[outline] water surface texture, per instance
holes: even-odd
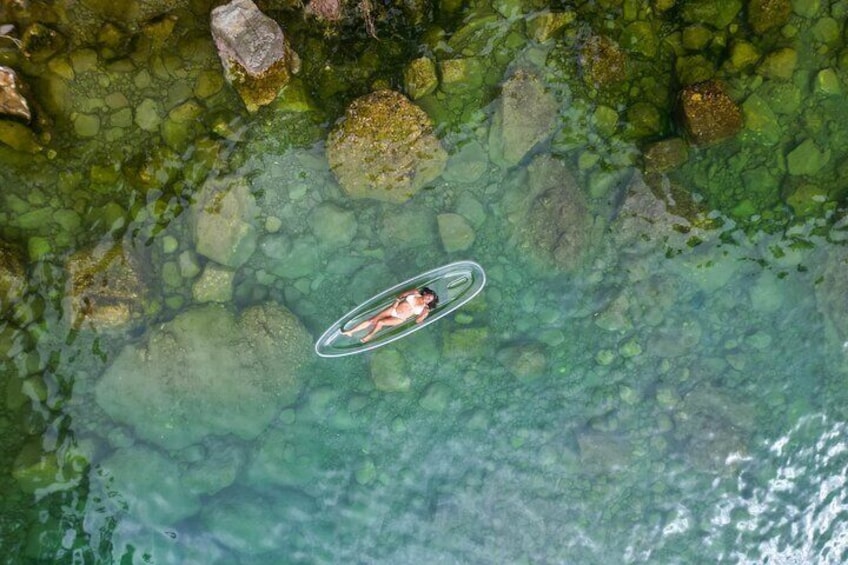
[[[258,3],[284,29],[302,68],[277,100],[251,114],[225,79],[209,30],[210,2],[83,2],[2,2],[0,13],[20,43],[0,37],[0,63],[17,70],[37,107],[30,125],[4,119],[0,140],[0,240],[20,258],[25,282],[5,304],[0,329],[0,554],[4,563],[842,563],[848,560],[846,409],[848,238],[844,210],[848,173],[848,56],[844,1],[675,1],[350,3],[341,24],[321,24],[292,2]],[[327,159],[327,136],[353,100],[379,89],[402,92],[427,113],[446,155],[445,171],[405,201],[352,198],[343,190]],[[487,288],[463,309],[396,343],[362,355],[326,360],[312,354],[312,342],[328,325],[367,297],[419,273],[465,258],[486,268]],[[711,81],[734,106],[741,121],[728,136],[698,145],[686,129],[679,102],[686,87]],[[412,62],[426,57],[436,82],[416,91]],[[671,139],[659,165],[646,159],[651,147]],[[239,245],[214,247],[219,230]]]

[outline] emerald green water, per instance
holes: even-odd
[[[816,86],[821,69],[833,69],[845,89],[844,3],[796,4],[787,25],[759,37],[745,29],[744,11],[703,50],[738,102],[772,91],[776,132],[748,124],[734,140],[693,150],[687,162],[651,186],[669,189],[662,213],[641,224],[635,203],[643,144],[675,133],[670,111],[675,79],[661,72],[671,55],[633,56],[634,73],[626,84],[599,90],[587,86],[576,67],[574,45],[589,30],[607,29],[620,40],[630,20],[652,21],[667,46],[688,24],[627,3],[551,7],[576,13],[576,23],[547,42],[532,41],[528,23],[544,6],[527,4],[509,18],[509,5],[440,3],[420,24],[391,12],[377,43],[354,24],[344,30],[349,44],[308,27],[297,13],[270,10],[292,30],[292,42],[305,61],[297,84],[269,107],[249,116],[229,86],[207,87],[219,69],[206,24],[204,1],[178,5],[174,30],[160,45],[149,28],[112,56],[88,36],[100,21],[84,9],[68,44],[49,66],[3,52],[6,62],[20,64],[54,119],[54,139],[32,156],[1,145],[0,235],[24,250],[28,287],[0,323],[0,552],[5,563],[840,563],[848,560],[845,350],[844,310],[846,99]],[[212,263],[196,253],[191,217],[200,186],[215,176],[244,178],[256,200],[257,249],[236,272],[224,310],[237,317],[255,305],[274,304],[291,311],[314,339],[339,316],[381,289],[455,259],[474,259],[487,270],[488,287],[462,310],[386,349],[397,391],[386,390],[376,352],[342,359],[309,358],[293,373],[301,388],[290,402],[267,390],[273,413],[265,426],[264,405],[224,407],[234,413],[201,439],[177,445],[150,436],[194,424],[168,420],[152,393],[104,396],[101,389],[124,352],[147,346],[152,337],[180,333],[172,323],[199,308],[192,269]],[[486,59],[479,86],[432,94],[418,103],[431,115],[450,158],[442,176],[403,205],[349,199],[340,188],[325,157],[325,135],[349,101],[378,85],[402,89],[400,67],[423,51],[443,60],[462,47],[464,56]],[[143,272],[153,296],[135,327],[106,331],[72,327],[67,308],[68,258],[76,251],[117,241],[144,251]],[[568,271],[546,263],[514,241],[519,200],[533,188],[528,164],[551,154],[572,170],[595,221],[586,234],[586,262]],[[520,163],[504,169],[488,160],[488,132],[500,82],[518,64],[539,68],[559,104],[557,133]],[[248,343],[236,352],[221,346],[220,328],[196,322],[183,345],[198,355],[170,377],[202,378],[203,389],[186,395],[187,404],[218,386],[237,403],[239,379],[247,386],[260,370]],[[789,78],[764,77],[753,68],[728,71],[723,46],[746,36],[764,51],[787,45],[799,52],[799,64]],[[445,252],[437,216],[460,213],[472,228],[475,241],[466,251]],[[788,173],[787,157],[806,139],[814,139],[823,161],[816,173]],[[658,131],[640,134],[629,107],[648,99],[661,110]],[[149,411],[149,429],[129,426],[118,409],[126,400]],[[331,203],[354,227],[320,225],[315,212]],[[161,123],[147,130],[135,120],[144,104],[158,106]],[[177,119],[169,112],[192,100],[202,109],[196,117]],[[619,116],[613,129],[598,118],[600,105]],[[288,359],[279,362],[280,391],[290,372]],[[230,375],[230,356],[250,370]],[[41,16],[63,31],[74,25]]]

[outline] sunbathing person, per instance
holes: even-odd
[[[350,337],[355,333],[365,330],[368,326],[373,326],[370,332],[361,339],[361,343],[367,343],[382,327],[398,325],[415,316],[415,323],[421,323],[437,305],[439,297],[430,289],[424,286],[423,288],[406,291],[398,296],[392,305],[347,331],[341,331],[343,335]]]

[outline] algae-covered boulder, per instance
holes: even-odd
[[[171,321],[152,329],[139,343],[126,346],[107,370],[96,387],[96,402],[114,419],[133,427],[138,436],[166,448],[181,448],[197,442],[209,435],[231,434],[249,440],[261,433],[281,408],[295,401],[302,386],[298,371],[310,356],[312,339],[294,315],[276,304],[269,303],[251,307],[237,317],[222,305],[208,305],[184,312]]]
[[[548,265],[565,270],[572,270],[580,266],[586,257],[592,241],[593,219],[588,207],[585,195],[572,174],[562,161],[548,156],[540,156],[534,160],[528,168],[528,180],[530,200],[527,204],[526,215],[515,217],[514,237],[520,250]]]
[[[229,177],[218,179],[211,179],[205,183],[192,207],[192,223],[197,252],[225,266],[237,268],[249,259],[257,245],[257,231],[255,226],[258,209],[255,200],[245,179]]]
[[[558,105],[553,93],[546,89],[539,76],[529,71],[519,70],[503,84],[501,95],[497,102],[489,135],[490,155],[493,161],[503,166],[515,166],[538,144],[553,134],[557,124]]]
[[[0,242],[0,313],[4,312],[9,306],[19,298],[24,290],[26,283],[24,263],[21,255],[17,249],[1,241]]]
[[[93,480],[102,481],[102,486],[111,497],[124,507],[129,514],[142,523],[155,526],[167,526],[194,515],[200,508],[199,497],[185,488],[181,481],[181,473],[177,464],[156,450],[146,446],[137,445],[121,449],[99,464],[97,473],[92,473]]]
[[[441,174],[447,161],[447,154],[434,134],[431,120],[426,113],[401,94],[388,90],[381,90],[354,100],[347,109],[344,117],[330,132],[327,143],[327,159],[343,190],[353,198],[370,198],[397,203],[405,202],[420,189]]]
[[[682,125],[694,143],[698,145],[708,145],[728,139],[734,136],[743,128],[743,115],[739,106],[730,98],[721,82],[711,80],[685,87],[682,91],[679,98],[679,115]]]
[[[142,267],[145,263],[143,252],[127,244],[109,242],[76,252],[66,260],[66,269],[68,276],[65,307],[73,324],[85,326],[95,330],[123,329],[140,322],[149,307],[150,292],[146,281],[147,276]]]
[[[278,94],[288,83],[292,75],[299,71],[300,59],[289,45],[280,27],[274,20],[263,14],[251,0],[234,0],[211,11],[211,30],[227,79],[240,95],[248,111],[253,112],[274,101]]]

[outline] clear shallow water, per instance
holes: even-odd
[[[311,250],[296,257],[297,277],[267,277],[272,259],[261,248],[237,274],[232,309],[271,300],[295,311],[313,336],[361,299],[426,269],[466,256],[485,266],[490,282],[483,294],[461,312],[397,344],[410,385],[408,392],[382,393],[372,381],[371,355],[335,360],[312,359],[299,372],[306,384],[298,401],[276,414],[269,428],[253,441],[222,435],[184,449],[160,449],[104,414],[96,399],[96,385],[125,345],[137,343],[188,306],[174,301],[131,336],[69,331],[61,308],[64,280],[60,257],[46,257],[29,265],[32,292],[24,304],[44,314],[24,332],[4,326],[4,467],[17,470],[24,455],[42,461],[70,455],[71,470],[29,493],[5,473],[1,545],[7,562],[278,563],[282,562],[469,563],[750,562],[845,562],[844,351],[827,322],[838,318],[839,301],[822,293],[827,264],[839,266],[841,231],[816,218],[774,236],[737,229],[731,219],[693,248],[660,229],[645,240],[616,221],[593,238],[594,254],[586,267],[569,274],[536,265],[510,241],[509,196],[525,189],[523,176],[488,166],[483,176],[469,182],[440,181],[401,207],[345,199],[325,165],[322,144],[295,149],[247,122],[248,143],[227,145],[217,166],[249,179],[263,216],[280,218],[289,247]],[[128,235],[147,243],[155,275],[191,245],[188,199],[155,190],[140,197],[143,204],[169,203],[165,212],[128,214]],[[343,249],[319,244],[309,212],[328,201],[356,214],[356,237]],[[483,210],[472,249],[455,254],[444,253],[434,221],[437,213],[477,209]],[[24,184],[32,207],[65,196],[47,168],[42,177],[22,169],[3,174]],[[458,152],[473,125],[445,138],[453,154],[446,179],[481,164]],[[721,167],[739,144],[696,155],[698,168]],[[13,200],[5,199],[11,234],[41,233],[38,225],[20,226]],[[93,237],[81,229],[55,241],[60,251]],[[98,207],[110,197],[91,196]],[[108,231],[94,221],[97,236]]]

